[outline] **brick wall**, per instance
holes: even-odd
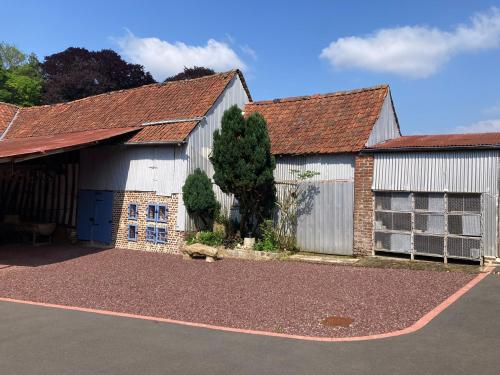
[[[357,155],[355,162],[354,193],[354,254],[358,256],[367,255],[371,255],[373,247],[372,233],[373,231],[373,201],[371,188],[373,179],[373,168],[374,160],[373,155]]]
[[[159,196],[152,192],[118,191],[114,193],[113,212],[113,242],[117,248],[122,248],[157,252],[178,253],[180,245],[184,238],[184,232],[176,231],[176,225],[179,195],[175,194],[171,196]],[[168,206],[168,212],[167,223],[152,223],[146,221],[146,210],[149,203],[162,204]],[[163,244],[157,244],[146,241],[146,225],[153,225],[167,228],[167,241]],[[128,240],[128,224],[138,224],[138,230],[137,241],[132,241]],[[128,220],[128,210],[130,202],[138,205],[138,216],[137,220]]]

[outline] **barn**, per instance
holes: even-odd
[[[308,205],[298,216],[297,241],[302,250],[318,253],[362,256],[374,254],[399,253],[414,258],[418,256],[480,261],[498,258],[500,134],[402,136],[389,85],[348,91],[254,102],[241,72],[236,70],[195,79],[156,84],[94,96],[66,103],[26,108],[0,103],[0,243],[28,239],[36,244],[56,236],[77,240],[104,243],[121,248],[165,252],[177,252],[186,232],[194,227],[183,205],[182,187],[188,174],[199,167],[212,177],[213,169],[209,160],[214,129],[220,128],[223,112],[234,104],[247,114],[259,112],[267,121],[272,150],[277,162],[275,173],[278,195],[288,184],[296,182],[296,171],[312,171],[318,174],[305,183]],[[226,213],[237,208],[233,198],[223,193],[214,185],[216,195]]]
[[[12,236],[21,237],[30,234],[36,243],[36,234],[49,231],[51,227],[74,239],[110,244],[118,247],[154,251],[177,252],[189,222],[180,193],[186,176],[198,167],[211,175],[212,167],[208,159],[211,148],[213,131],[220,126],[222,114],[232,105],[244,106],[251,98],[242,73],[236,70],[201,78],[150,85],[90,97],[66,103],[25,108],[0,103],[0,241],[10,241]],[[221,201],[230,201],[217,188],[216,193]]]

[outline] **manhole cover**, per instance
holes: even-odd
[[[350,325],[353,321],[353,319],[346,317],[331,316],[326,318],[321,322],[321,323],[326,326],[333,327],[349,327]]]

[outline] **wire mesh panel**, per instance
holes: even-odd
[[[375,249],[377,250],[398,252],[407,253],[411,251],[411,234],[395,233],[379,232],[375,232]]]
[[[445,225],[444,214],[431,214],[423,213],[421,214],[415,214],[415,231],[432,234],[445,234]]]
[[[414,193],[415,205],[415,210],[421,210],[433,212],[444,212],[444,194],[436,193]]]
[[[467,214],[463,215],[448,215],[448,233],[453,234],[471,236],[481,236],[481,219],[480,215]]]
[[[470,212],[481,213],[481,198],[480,194],[448,194],[448,212]]]
[[[417,235],[417,233],[414,237],[414,246],[415,252],[423,254],[436,255],[444,255],[444,236]]]
[[[461,258],[472,259],[476,259],[480,257],[480,253],[481,243],[480,239],[476,239],[461,237],[448,237],[447,242],[447,252],[449,257]]]
[[[407,231],[411,231],[411,213],[387,212],[375,212],[376,219],[375,228],[380,230],[382,229],[386,230]]]
[[[410,193],[377,193],[375,196],[375,209],[378,210],[404,211],[411,211],[411,197]]]

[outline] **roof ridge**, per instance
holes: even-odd
[[[404,138],[415,137],[439,137],[460,136],[475,136],[479,134],[500,134],[500,131],[493,131],[491,132],[483,132],[477,133],[479,132],[471,133],[448,133],[428,134],[424,134],[402,135],[399,137],[394,139]],[[393,140],[393,139],[389,140],[383,141],[385,142]]]
[[[239,71],[237,69],[228,71],[217,73],[211,75],[195,78],[175,81],[163,82],[157,82],[136,87],[116,90],[113,90],[108,92],[97,94],[74,100],[66,102],[61,102],[57,103],[40,105],[27,107],[16,107],[22,109],[30,109],[52,107],[67,105],[78,102],[88,100],[94,98],[103,96],[110,95],[142,89],[149,87],[160,87],[171,84],[179,84],[186,81],[190,81],[211,78],[215,76],[226,75],[232,73],[236,73]]]
[[[14,104],[1,101],[0,100],[0,105],[5,105],[11,107],[13,107],[17,109],[22,108],[19,106]]]
[[[388,89],[390,88],[389,84],[382,84],[380,85],[363,88],[333,92],[321,94],[315,94],[304,96],[298,96],[292,97],[278,98],[270,100],[256,101],[247,104],[249,105],[263,105],[281,103],[291,102],[303,100],[319,99],[323,99],[336,96],[356,94],[358,93],[383,89]]]

